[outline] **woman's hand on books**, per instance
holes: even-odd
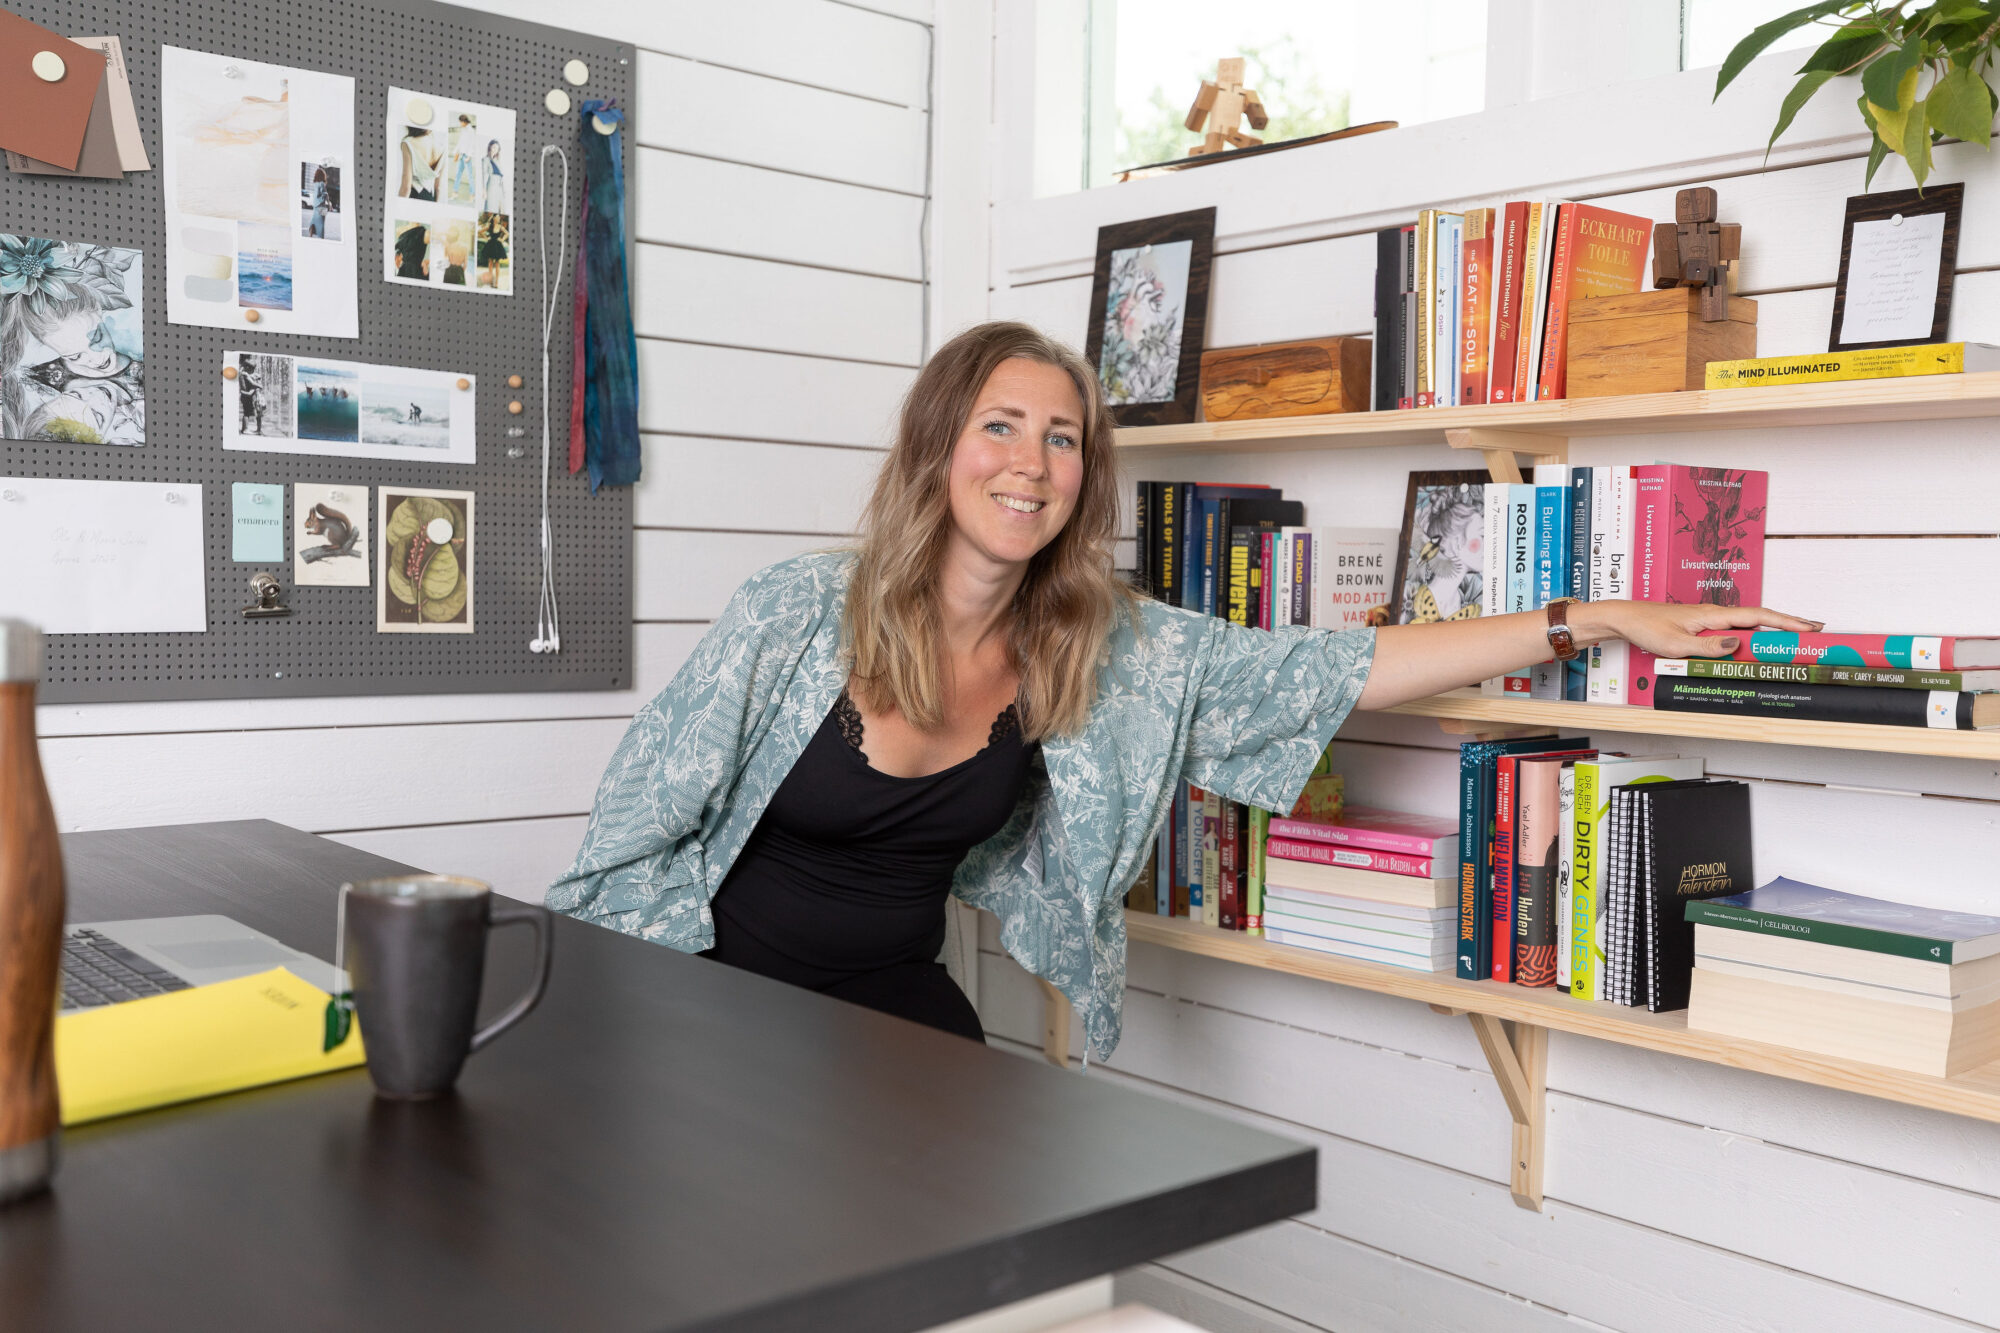
[[[1575,604],[1569,618],[1576,629],[1579,644],[1618,637],[1661,658],[1725,656],[1736,651],[1740,640],[1732,635],[1703,635],[1703,631],[1765,628],[1797,632],[1818,632],[1824,624],[1761,607],[1734,607],[1703,604],[1685,605],[1615,600]]]

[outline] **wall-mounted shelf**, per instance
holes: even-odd
[[[1546,1033],[1562,1031],[1988,1121],[2000,1124],[2000,1061],[1950,1078],[1937,1078],[1688,1029],[1685,1011],[1657,1014],[1609,1003],[1578,1001],[1551,988],[1531,988],[1506,983],[1463,981],[1444,973],[1426,973],[1351,960],[1177,919],[1127,910],[1127,939],[1424,1002],[1438,1011],[1468,1016],[1495,1073],[1515,1124],[1511,1185],[1516,1202],[1527,1208],[1540,1208]]]
[[[1152,454],[1274,451],[1446,444],[1448,432],[1492,436],[1488,441],[1450,440],[1457,447],[1492,447],[1511,436],[1518,452],[1560,455],[1570,438],[1688,431],[1960,419],[2000,416],[2000,371],[1871,380],[1503,404],[1121,428],[1114,433],[1118,448]]]
[[[1517,729],[1617,732],[1985,760],[2000,760],[2000,729],[1965,731],[1869,724],[1820,722],[1609,705],[1483,696],[1476,690],[1459,690],[1399,705],[1384,711],[1485,724],[1447,730],[1493,735]]]

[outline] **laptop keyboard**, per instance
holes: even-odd
[[[64,938],[61,1010],[65,1012],[91,1008],[187,988],[189,983],[94,930],[84,929],[69,933]]]

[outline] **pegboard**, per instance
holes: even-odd
[[[146,434],[143,446],[0,441],[0,475],[201,484],[207,529],[207,633],[50,635],[41,697],[49,702],[378,694],[623,689],[632,681],[632,496],[628,487],[590,493],[586,477],[566,474],[574,265],[582,182],[577,112],[555,118],[543,106],[549,88],[632,104],[634,52],[625,44],[416,0],[7,0],[8,7],[62,34],[119,36],[152,169],[113,181],[0,173],[0,231],[143,250]],[[357,231],[360,338],[344,339],[168,324],[161,176],[160,47],[166,44],[355,78],[355,174],[343,191],[343,216]],[[512,109],[516,115],[512,296],[442,291],[382,281],[386,93],[390,85]],[[224,451],[220,377],[226,349],[450,370],[478,376],[476,466]],[[474,491],[474,634],[393,634],[375,632],[375,494],[385,484]],[[539,589],[541,221],[534,216],[541,146],[554,142],[570,154],[569,254],[549,259],[565,271],[551,354],[552,514],[562,652],[531,654]],[[292,576],[292,482],[368,484],[371,587],[295,586]],[[284,483],[287,543],[284,565],[236,564],[231,558],[232,482]],[[253,621],[241,616],[255,572],[276,574],[293,616]],[[588,64],[589,83],[570,88],[561,71],[575,57]],[[554,227],[559,166],[550,175],[548,215]],[[624,142],[630,216],[632,149],[629,123]],[[509,417],[505,404],[518,397],[526,410]]]

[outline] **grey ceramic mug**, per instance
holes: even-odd
[[[544,908],[500,898],[479,880],[439,875],[412,875],[355,882],[345,886],[345,952],[370,1075],[379,1095],[401,1099],[432,1098],[451,1090],[465,1059],[523,1018],[540,1000],[547,984],[552,942],[549,914]],[[490,926],[529,924],[537,934],[534,976],[527,992],[485,1028],[474,1030]]]

